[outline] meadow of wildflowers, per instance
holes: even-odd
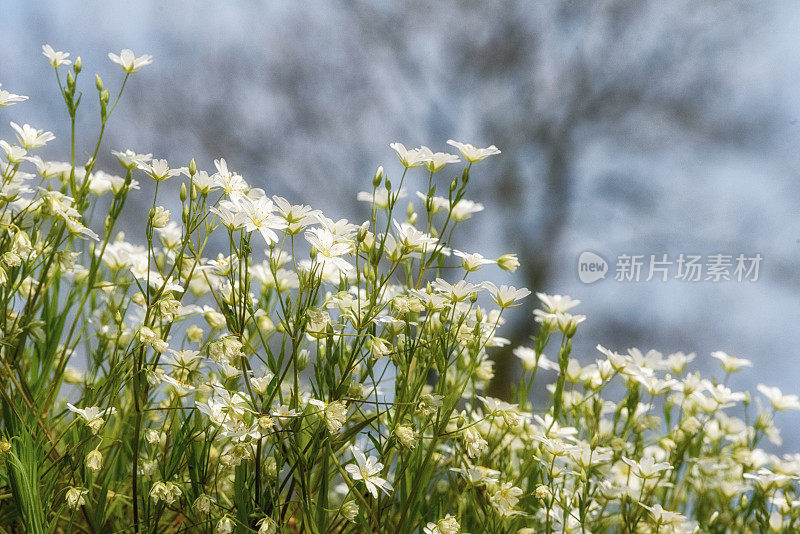
[[[426,533],[492,532],[798,532],[800,455],[774,456],[759,448],[760,440],[781,440],[772,420],[776,411],[800,408],[798,398],[762,384],[757,396],[730,390],[727,377],[751,365],[748,360],[717,352],[719,375],[705,378],[689,369],[695,354],[598,348],[595,355],[572,355],[572,341],[585,317],[575,314],[580,303],[566,296],[537,294],[541,306],[530,320],[536,336],[514,351],[522,366],[508,402],[483,394],[493,377],[491,350],[504,344],[502,322],[531,291],[482,281],[482,270],[514,271],[520,264],[513,253],[494,258],[450,248],[453,234],[483,209],[466,195],[472,175],[501,151],[448,140],[451,153],[391,144],[399,160],[392,176],[380,166],[359,198],[370,207],[370,219],[353,224],[250,186],[223,158],[201,171],[193,160],[178,168],[149,154],[116,149],[117,169],[95,168],[106,125],[132,76],[153,60],[126,50],[108,57],[123,70],[113,92],[98,78],[80,91],[82,60],[44,45],[71,123],[70,153],[61,161],[43,160],[36,151],[55,138],[51,132],[12,122],[10,140],[3,140],[0,255],[0,329],[0,532]],[[95,91],[100,128],[91,146],[77,146],[76,117]],[[151,208],[139,227],[119,228],[128,194],[152,197]],[[403,188],[407,173],[424,173],[428,189],[411,195]],[[0,107],[25,104],[26,97],[1,89]],[[550,402],[534,405],[532,391],[547,388]],[[180,214],[163,206],[180,203]]]

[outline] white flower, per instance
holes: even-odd
[[[673,469],[673,466],[668,462],[656,462],[653,457],[645,457],[638,462],[635,460],[627,458],[623,456],[621,460],[631,467],[634,475],[642,479],[652,478],[663,471],[668,471]]]
[[[432,215],[448,209],[450,204],[449,200],[443,197],[433,196],[429,198],[427,194],[417,191],[416,194],[420,199],[424,201],[426,210]]]
[[[461,199],[450,207],[451,213],[451,217],[456,221],[463,221],[469,219],[473,214],[484,210],[484,206],[482,204],[466,199]]]
[[[491,295],[495,303],[502,308],[512,308],[520,305],[519,301],[530,295],[531,293],[528,289],[524,288],[518,289],[512,286],[501,285],[499,288],[490,282],[484,283],[484,285]]]
[[[462,155],[468,162],[472,163],[480,161],[492,155],[501,154],[500,150],[493,145],[486,148],[477,148],[470,144],[461,143],[453,140],[448,140],[447,144],[455,147],[460,151]]]
[[[568,296],[556,295],[549,295],[542,293],[536,293],[536,295],[544,305],[544,311],[551,315],[560,312],[567,312],[572,308],[580,304],[580,300],[574,300]]]
[[[219,216],[223,225],[230,230],[236,230],[242,228],[245,222],[246,214],[240,210],[239,205],[231,201],[222,200],[216,208],[210,208],[210,212]]]
[[[433,154],[427,147],[423,147],[409,150],[403,144],[395,142],[390,144],[390,148],[396,151],[399,159],[403,166],[407,168],[414,168],[432,160]]]
[[[273,202],[264,196],[256,200],[251,200],[246,197],[242,197],[239,201],[241,206],[241,210],[244,214],[244,229],[248,232],[258,231],[262,236],[268,245],[278,242],[278,236],[273,229],[283,229],[287,227],[286,221],[273,213]]]
[[[714,401],[721,407],[730,407],[735,403],[745,400],[747,394],[740,392],[734,392],[730,389],[722,384],[714,384],[707,380],[703,380],[701,383]],[[693,395],[694,398],[699,398],[701,393],[696,391]]]
[[[105,422],[103,418],[104,416],[113,414],[117,411],[113,408],[109,408],[102,410],[95,406],[88,407],[83,409],[78,408],[68,402],[66,405],[69,410],[81,417],[94,434],[96,435]]]
[[[678,352],[669,355],[667,358],[667,365],[672,372],[676,375],[682,374],[687,364],[695,359],[695,353],[685,354],[682,352]]]
[[[417,229],[413,225],[406,223],[399,223],[395,220],[392,222],[397,230],[397,241],[404,247],[410,250],[422,250],[427,245],[435,245],[439,240]]]
[[[533,370],[537,364],[538,354],[532,349],[527,347],[519,346],[512,351],[515,356],[520,359],[523,367],[527,371]]]
[[[785,395],[776,387],[769,387],[759,383],[756,389],[769,399],[773,407],[778,411],[789,410],[800,410],[800,402],[797,395]]]
[[[18,102],[23,102],[29,98],[26,96],[15,94],[5,90],[0,89],[0,107],[6,107],[14,104]]]
[[[205,494],[201,494],[195,501],[192,506],[195,511],[202,514],[208,514],[211,509],[212,501],[210,497]]]
[[[287,424],[291,419],[300,415],[297,410],[290,409],[285,405],[280,405],[271,411],[271,415],[277,418],[279,422],[283,425]]]
[[[197,189],[201,194],[205,195],[209,193],[218,187],[206,171],[199,170],[192,178],[192,183]]]
[[[439,152],[429,154],[430,160],[424,163],[425,167],[431,172],[434,173],[440,171],[446,164],[453,163],[457,163],[461,161],[458,156],[452,154]],[[427,149],[427,147],[422,147],[423,149]]]
[[[56,138],[55,137],[52,132],[46,132],[42,130],[38,130],[25,123],[21,128],[16,122],[11,122],[10,125],[16,131],[18,142],[27,150],[38,148],[43,146],[48,142]]]
[[[470,458],[476,458],[485,452],[488,447],[488,442],[476,431],[474,427],[466,427],[462,433],[462,437],[467,453]]]
[[[95,195],[100,196],[110,191],[119,192],[124,186],[124,179],[118,176],[111,175],[101,170],[98,170],[91,173],[88,178],[89,184],[89,190]],[[42,171],[47,172],[46,164],[43,164]],[[37,164],[37,170],[39,168]]]
[[[686,521],[686,517],[679,513],[673,512],[663,509],[659,503],[651,507],[641,503],[640,504],[649,511],[654,522],[658,525],[680,525]]]
[[[69,487],[65,496],[68,507],[74,510],[81,506],[85,505],[85,497],[88,493],[87,489],[76,487]]]
[[[716,351],[711,353],[711,357],[720,360],[722,366],[724,371],[729,374],[740,370],[745,367],[752,367],[752,361],[745,359],[731,356],[722,351]]]
[[[152,56],[148,55],[143,55],[137,58],[132,50],[128,49],[122,49],[120,56],[109,52],[108,56],[110,60],[121,65],[124,71],[129,74],[138,72],[143,67],[152,63]]]
[[[48,43],[42,46],[43,53],[48,59],[50,65],[56,68],[62,65],[70,65],[71,61],[66,59],[71,54],[59,51],[55,51]]]
[[[97,472],[102,468],[103,457],[99,450],[95,449],[88,453],[85,459],[85,463],[88,469]]]
[[[163,381],[173,387],[174,390],[177,395],[182,397],[188,395],[197,388],[188,383],[177,379],[169,375],[164,374],[161,378]]]
[[[519,496],[524,492],[519,488],[514,486],[509,481],[501,484],[490,498],[490,502],[500,516],[504,517],[524,514],[522,512],[513,508],[519,501]]]
[[[367,348],[375,359],[379,359],[392,353],[393,347],[391,343],[379,337],[369,336],[365,343],[365,348]]]
[[[471,272],[477,271],[484,265],[495,263],[497,262],[494,260],[485,258],[484,256],[478,253],[468,253],[457,250],[453,250],[453,255],[462,258],[462,266],[466,271]]]
[[[272,518],[268,517],[264,517],[255,524],[259,527],[258,534],[275,534],[277,531],[277,524]]]
[[[355,501],[351,500],[344,503],[340,508],[340,513],[349,521],[354,523],[359,511],[359,508]]]
[[[6,158],[9,163],[13,164],[22,163],[26,155],[27,151],[25,148],[18,146],[13,146],[8,143],[4,140],[0,140],[0,149],[2,149]]]
[[[400,425],[395,429],[394,433],[397,438],[399,443],[403,446],[409,449],[413,449],[416,445],[417,441],[417,435],[412,426],[404,426]]]
[[[68,217],[64,219],[68,230],[72,233],[75,234],[86,236],[99,242],[99,237],[97,233],[87,227],[79,220]]]
[[[769,469],[761,467],[756,473],[744,473],[743,478],[754,481],[758,486],[764,490],[766,490],[772,487],[789,482],[797,477],[771,471]]]
[[[379,463],[376,457],[370,456],[368,459],[361,450],[355,446],[349,447],[357,464],[348,464],[345,468],[354,480],[363,480],[369,492],[374,498],[378,497],[378,489],[381,489],[387,496],[393,488],[391,484],[386,480],[380,477],[379,474],[383,468],[383,464]]]
[[[287,224],[287,233],[294,235],[298,233],[310,225],[322,218],[322,211],[314,209],[307,205],[292,205],[284,198],[274,195],[273,199],[279,214],[283,217]]]
[[[336,401],[329,403],[320,400],[313,399],[309,400],[309,404],[321,408],[326,426],[329,432],[334,433],[338,432],[342,427],[346,421],[347,417],[347,407],[345,403],[341,401]]]
[[[329,263],[334,265],[339,269],[346,272],[353,270],[353,266],[340,256],[350,253],[353,249],[352,243],[339,241],[331,231],[325,228],[311,228],[305,232],[305,239],[313,246],[317,253],[316,260],[324,264]]]
[[[388,191],[386,188],[382,187],[375,190],[374,194],[367,192],[359,192],[357,195],[357,200],[372,203],[374,203],[376,208],[381,209],[386,209],[400,198],[404,198],[406,194],[405,188],[398,191]]]
[[[348,222],[348,219],[342,219],[335,221],[326,217],[325,217],[320,213],[315,217],[322,227],[330,231],[335,237],[338,242],[348,242],[352,240],[359,228],[359,226]]]
[[[155,181],[163,181],[173,176],[188,172],[187,167],[171,168],[166,160],[163,159],[159,160],[155,159],[148,163],[139,161],[138,168],[144,171]]]
[[[461,474],[471,485],[483,485],[489,483],[497,483],[500,472],[496,470],[481,466],[474,466],[467,468],[451,468],[451,471]]]
[[[211,176],[211,180],[214,185],[221,188],[232,200],[236,200],[244,196],[250,190],[249,186],[241,176],[229,170],[225,159],[213,160],[218,172]]]
[[[444,294],[444,296],[453,302],[460,302],[466,300],[471,294],[483,289],[484,289],[484,284],[473,284],[469,283],[464,280],[460,280],[454,286],[441,278],[438,278],[430,285],[436,290]]]
[[[501,416],[509,426],[516,426],[521,422],[522,418],[517,406],[501,400],[491,397],[485,397],[478,395],[477,397],[484,405],[487,411],[487,415],[492,415]]]
[[[234,524],[230,517],[226,516],[222,517],[216,525],[215,530],[215,534],[229,534],[233,532]]]
[[[132,170],[138,168],[143,168],[152,158],[152,154],[138,154],[129,149],[123,152],[119,151],[111,151],[117,158],[121,165],[128,170]]]
[[[633,378],[642,385],[649,394],[656,396],[661,395],[671,390],[672,387],[678,386],[678,382],[673,379],[667,379],[663,380],[657,377],[649,369],[642,367],[637,368],[632,368],[627,374]]]
[[[427,526],[423,530],[423,534],[459,534],[460,530],[460,526],[456,518],[448,514],[444,518],[435,523],[431,522],[427,523]]]
[[[508,272],[515,272],[520,265],[520,263],[516,254],[504,254],[496,260],[499,267],[504,270]]]
[[[184,367],[193,367],[197,364],[200,357],[200,351],[185,349],[177,351],[173,349],[168,349],[168,352],[172,355],[165,358],[166,363],[170,363],[173,365]]]
[[[162,206],[157,206],[153,212],[151,219],[151,223],[153,227],[157,229],[161,229],[165,227],[169,221],[170,212]]]

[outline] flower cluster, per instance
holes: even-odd
[[[757,447],[761,439],[781,440],[772,420],[775,411],[800,408],[797,396],[759,385],[764,402],[727,387],[727,377],[751,362],[716,352],[725,376],[715,381],[686,370],[694,354],[599,350],[592,363],[572,356],[572,341],[585,317],[573,313],[579,302],[566,296],[537,294],[542,305],[530,320],[538,328],[531,345],[514,349],[522,368],[510,402],[485,394],[494,375],[491,351],[510,342],[499,334],[506,317],[531,291],[475,278],[479,271],[495,278],[520,266],[514,253],[495,258],[451,248],[453,232],[484,207],[465,197],[473,168],[500,150],[451,141],[458,154],[392,144],[401,166],[396,187],[380,166],[369,189],[357,195],[370,213],[364,222],[337,219],[255,187],[221,158],[205,171],[192,160],[185,167],[130,150],[113,151],[121,167],[105,171],[95,168],[105,127],[128,80],[153,60],[126,50],[108,57],[122,67],[124,78],[113,100],[100,77],[95,78],[102,127],[86,163],[76,160],[84,151],[73,148],[68,161],[44,161],[35,151],[55,139],[51,132],[11,122],[16,141],[2,141],[0,239],[0,376],[0,491],[0,527],[36,531],[79,528],[86,531],[297,532],[386,532],[442,534],[465,532],[708,532],[797,530],[800,456],[774,456]],[[82,98],[77,86],[82,60],[46,46],[42,50],[54,70],[73,125]],[[118,229],[128,195],[139,189],[153,199],[140,228]],[[422,172],[429,186],[401,209],[408,172]],[[0,106],[23,102],[26,97],[0,90]],[[548,390],[550,401],[533,403],[534,392]],[[58,70],[71,65],[63,85]],[[545,356],[552,341],[558,357]]]

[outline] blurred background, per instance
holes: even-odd
[[[105,55],[127,48],[154,56],[154,63],[132,78],[107,132],[100,168],[119,172],[109,150],[131,148],[184,166],[192,156],[206,170],[220,156],[256,187],[324,210],[330,217],[364,221],[367,207],[354,201],[380,163],[395,177],[400,168],[388,144],[393,141],[445,151],[448,137],[481,146],[495,144],[504,152],[473,169],[471,197],[487,209],[464,225],[455,247],[492,257],[517,252],[522,263],[511,282],[538,291],[567,294],[584,301],[575,311],[589,316],[576,337],[574,354],[586,363],[595,360],[597,343],[622,352],[629,347],[698,353],[694,365],[711,372],[719,369],[709,353],[716,349],[753,360],[756,367],[731,378],[732,387],[753,390],[758,382],[779,386],[786,393],[800,393],[797,347],[800,343],[800,207],[800,51],[800,4],[792,1],[746,2],[632,0],[375,2],[138,1],[123,2],[5,1],[0,6],[0,82],[6,90],[31,96],[30,102],[3,110],[2,136],[10,136],[10,119],[54,131],[58,139],[47,149],[60,158],[68,140],[68,120],[51,69],[40,52],[43,43],[83,57],[86,103],[81,121],[85,133],[97,127],[92,74],[98,72],[114,95],[122,73]],[[763,256],[756,282],[614,281],[615,263],[618,255],[717,254]],[[531,297],[512,316],[503,333],[515,344],[525,343],[533,329],[531,310],[539,303]],[[589,249],[609,261],[609,275],[593,284],[580,283],[577,256]],[[800,437],[800,416],[793,412],[776,418],[789,447]],[[497,356],[497,375],[512,378],[520,367],[510,351]],[[424,187],[421,171],[407,185],[411,193]],[[484,269],[488,276],[507,282],[508,274]],[[136,205],[128,229],[137,231]]]

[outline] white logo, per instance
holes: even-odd
[[[604,278],[608,270],[608,263],[599,255],[589,251],[585,251],[579,255],[578,264],[578,275],[581,282],[586,284],[590,284]]]

